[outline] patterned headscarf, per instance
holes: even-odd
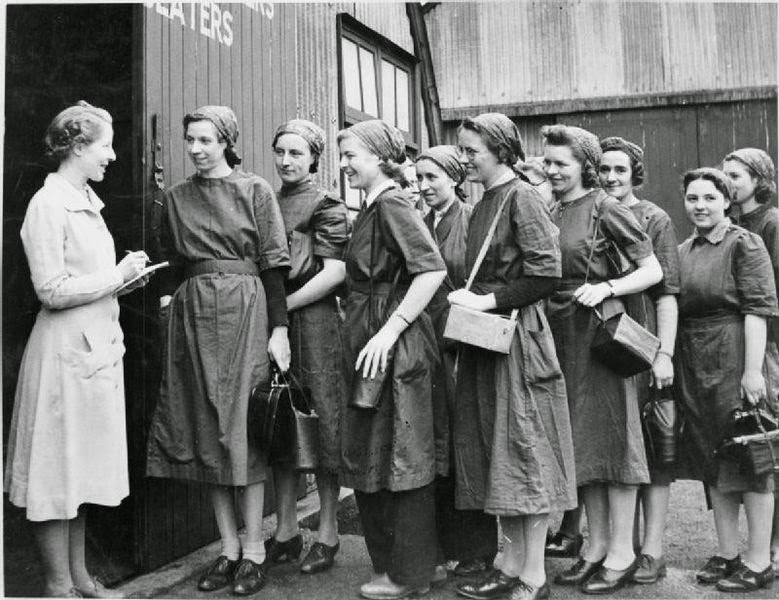
[[[466,178],[466,171],[459,159],[459,154],[455,146],[449,145],[440,145],[431,147],[421,153],[416,159],[417,163],[422,160],[428,160],[434,163],[444,171],[455,183],[455,192],[460,199],[467,197],[461,187]]]
[[[503,113],[484,113],[474,117],[464,118],[462,126],[469,129],[475,129],[481,136],[485,144],[492,149],[499,150],[504,149],[508,155],[506,164],[512,167],[518,158],[524,161],[525,155],[520,133],[514,122]]]
[[[777,193],[776,180],[776,172],[774,164],[771,158],[765,151],[755,148],[741,148],[727,155],[723,161],[733,160],[737,160],[749,168],[758,179],[755,191],[755,198],[758,202],[763,203],[773,200]]]
[[[565,126],[568,134],[577,148],[591,163],[597,167],[602,156],[602,153],[598,138],[592,133],[582,128],[574,126]]]
[[[400,166],[406,161],[405,146],[405,139],[400,130],[379,119],[374,119],[360,122],[340,132],[338,136],[339,140],[348,135],[354,135],[374,154],[384,161],[391,161]]]
[[[210,105],[206,105],[198,108],[184,117],[183,124],[185,131],[189,123],[194,121],[207,120],[213,123],[219,135],[228,144],[224,154],[230,167],[241,163],[241,158],[235,147],[239,134],[237,119],[232,109],[226,106]]]
[[[324,150],[326,138],[324,130],[313,122],[302,119],[292,119],[278,126],[273,138],[272,147],[274,147],[279,137],[285,134],[296,134],[303,138],[309,145],[312,154],[320,156]]]

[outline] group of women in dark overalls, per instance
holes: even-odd
[[[250,440],[246,417],[252,388],[270,378],[272,363],[306,387],[319,417],[319,463],[316,476],[321,508],[319,532],[299,566],[306,575],[328,570],[339,549],[336,513],[340,485],[353,488],[375,577],[359,588],[364,598],[393,599],[423,594],[450,574],[474,577],[456,586],[460,595],[476,599],[549,597],[544,555],[577,557],[554,581],[593,594],[611,593],[630,583],[653,583],[667,571],[662,544],[671,480],[690,477],[708,485],[720,547],[696,577],[725,591],[750,591],[771,585],[773,478],[751,478],[714,454],[733,408],[777,399],[771,388],[779,368],[776,334],[777,209],[774,164],[765,152],[740,149],[725,157],[723,171],[705,167],[684,174],[682,202],[695,231],[678,249],[673,225],[664,210],[633,195],[645,176],[642,149],[621,137],[601,140],[584,129],[560,125],[543,127],[544,165],[526,155],[518,129],[507,116],[491,112],[462,121],[455,146],[433,146],[415,157],[418,191],[428,210],[424,217],[409,198],[404,136],[381,120],[364,121],[337,133],[341,169],[350,186],[363,192],[362,207],[352,223],[342,199],[312,181],[327,145],[321,127],[297,118],[280,125],[270,142],[281,186],[275,194],[263,178],[239,170],[237,118],[228,107],[204,106],[184,117],[184,139],[197,173],[165,190],[158,248],[172,266],[162,278],[160,303],[165,342],[161,392],[149,432],[147,474],[209,484],[222,548],[198,581],[200,590],[249,595],[261,590],[273,564],[299,559],[304,548],[295,513],[297,474],[290,463],[272,465]],[[27,357],[17,397],[6,482],[13,503],[37,509],[31,520],[72,519],[73,504],[30,496],[37,451],[30,438],[35,405],[29,382],[36,375],[34,356]],[[624,379],[589,353],[599,321],[594,308],[602,318],[625,311],[659,336],[660,349],[649,373]],[[686,421],[675,468],[661,468],[647,461],[640,419],[641,406],[672,385]],[[446,339],[444,331],[451,305],[506,315],[516,310],[516,329],[507,355]],[[278,524],[274,537],[262,542],[264,481],[274,474]],[[127,258],[105,276],[107,296],[137,275],[137,265]],[[80,571],[71,595],[110,595]],[[742,502],[748,517],[748,549],[739,555],[738,510]],[[465,180],[483,185],[484,195],[474,208],[463,201]],[[637,500],[643,506],[644,536],[633,539]],[[70,586],[53,563],[48,591]],[[90,165],[65,155],[68,176],[75,164],[94,179]],[[588,517],[588,544],[582,545],[580,504]],[[245,535],[239,536],[234,504],[237,489]],[[559,532],[549,533],[550,515],[564,513]],[[741,227],[726,216],[737,203]],[[70,150],[104,140],[95,134]]]

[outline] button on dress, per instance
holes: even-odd
[[[118,322],[119,308],[115,293],[124,280],[116,265],[115,245],[100,213],[103,203],[89,187],[86,196],[57,173],[51,173],[30,202],[20,231],[36,294],[42,303],[21,363],[9,433],[4,487],[14,505],[26,508],[27,519],[34,521],[74,519],[81,503],[117,506],[129,493],[123,372],[124,338]]]

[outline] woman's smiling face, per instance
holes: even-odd
[[[340,169],[347,177],[350,187],[354,189],[370,190],[375,184],[381,173],[380,166],[380,158],[374,154],[354,135],[347,134],[339,140]]]
[[[730,203],[711,181],[704,179],[695,179],[689,183],[685,192],[684,207],[689,220],[697,229],[705,231],[710,230],[726,217],[725,213]]]

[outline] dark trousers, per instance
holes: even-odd
[[[459,510],[455,508],[455,477],[437,477],[436,482],[436,524],[440,549],[445,560],[466,561],[479,558],[484,559],[490,568],[497,551],[497,521],[495,516],[487,514],[480,510]]]
[[[367,547],[375,573],[386,573],[394,583],[414,587],[428,586],[433,573],[436,557],[435,507],[434,483],[410,491],[392,492],[384,489],[374,493],[354,491]]]

